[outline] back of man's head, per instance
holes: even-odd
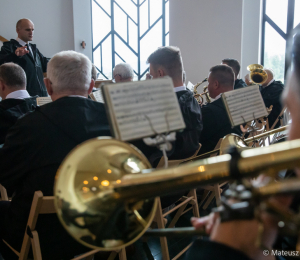
[[[126,63],[119,63],[121,64],[117,64],[113,70],[113,76],[116,82],[116,83],[121,82],[132,81],[134,77],[134,73],[133,69],[130,64]]]
[[[0,83],[5,86],[5,91],[6,95],[12,92],[19,90],[25,90],[26,88],[26,75],[23,69],[18,65],[14,63],[10,62],[11,63],[6,63],[0,66]],[[1,97],[4,98],[6,97]]]
[[[218,82],[218,87],[217,94],[233,90],[234,84],[234,73],[232,69],[232,68],[227,65],[216,65],[210,69],[209,81],[214,81]],[[211,84],[211,82],[208,83]]]
[[[267,79],[262,85],[263,86],[267,86],[270,82],[271,81],[274,79],[274,73],[272,69],[264,69],[267,74],[268,78]]]
[[[86,95],[90,87],[91,80],[92,64],[88,57],[80,53],[73,51],[63,51],[58,53],[48,62],[47,69],[47,77],[51,82],[51,86],[54,94],[75,95],[80,95],[84,94]]]
[[[161,47],[159,48],[155,51],[148,57],[147,62],[155,69],[159,69],[157,68],[162,67],[168,76],[169,76],[173,79],[173,83],[175,81],[181,81],[182,84],[183,76],[183,66],[181,54],[180,49],[177,47],[169,46],[167,47]],[[151,76],[155,77],[155,74]]]
[[[227,59],[223,59],[222,62],[222,63],[227,65],[232,68],[235,75],[235,79],[236,79],[240,71],[240,63],[235,59],[229,58],[225,58]]]

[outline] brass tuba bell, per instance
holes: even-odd
[[[207,104],[208,103],[212,102],[211,101],[211,99],[208,92],[208,86],[205,86],[203,89],[203,93],[199,94],[197,90],[198,87],[205,82],[209,81],[208,80],[208,78],[206,78],[201,82],[197,83],[193,88],[194,88],[193,90],[195,99],[197,100],[198,104],[202,106],[204,103],[204,97],[202,96],[205,96]]]
[[[262,84],[267,81],[268,77],[268,76],[262,65],[258,64],[252,64],[247,67],[248,72],[249,71],[250,71],[250,75],[249,76],[251,81],[256,84]]]

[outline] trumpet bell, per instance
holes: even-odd
[[[248,72],[249,71],[250,71],[250,75],[249,76],[251,81],[256,84],[262,84],[267,81],[268,77],[268,76],[262,65],[258,64],[252,64],[247,67]]]
[[[152,167],[144,155],[132,145],[107,137],[102,137],[87,141],[78,146],[72,151],[68,155],[64,160],[59,169],[56,176],[56,183],[54,188],[55,200],[55,205],[59,219],[66,230],[79,242],[91,248],[99,248],[105,251],[117,250],[132,243],[138,239],[150,225],[154,216],[157,203],[157,199],[152,199],[131,203],[126,203],[126,199],[113,190],[115,187],[121,184],[123,176],[127,174],[139,174],[144,170]]]
[[[239,136],[235,134],[227,134],[223,139],[220,146],[220,155],[226,154],[228,150],[229,147],[233,147],[233,146],[240,150],[250,149],[254,149],[250,147],[249,148],[246,142]]]

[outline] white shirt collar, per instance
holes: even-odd
[[[26,91],[28,90],[16,90],[18,91],[11,92],[11,93],[7,95],[5,99],[22,99],[29,98],[30,96],[28,92]]]
[[[175,93],[183,90],[186,90],[186,86],[185,85],[183,86],[175,87],[174,90]]]
[[[79,95],[70,95],[67,97],[76,97],[87,98],[87,97]]]
[[[275,80],[276,79],[272,79],[268,84],[267,86],[271,85]]]
[[[25,46],[27,43],[22,40],[21,39],[17,37],[16,41],[18,41],[21,46]]]
[[[214,101],[219,99],[220,98],[221,98],[222,93],[219,94],[219,95],[215,97]]]

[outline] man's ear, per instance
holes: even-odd
[[[49,78],[44,78],[44,83],[46,87],[48,93],[51,97],[53,95],[53,91],[52,84]]]
[[[92,92],[94,85],[95,87],[95,83],[94,79],[91,79],[91,81],[90,86],[88,90],[88,94],[90,94]]]
[[[3,92],[5,89],[6,88],[4,83],[2,83],[4,82],[0,80],[0,90]]]
[[[163,68],[159,68],[157,71],[157,72],[159,76],[159,77],[163,77],[167,76],[167,75]]]

